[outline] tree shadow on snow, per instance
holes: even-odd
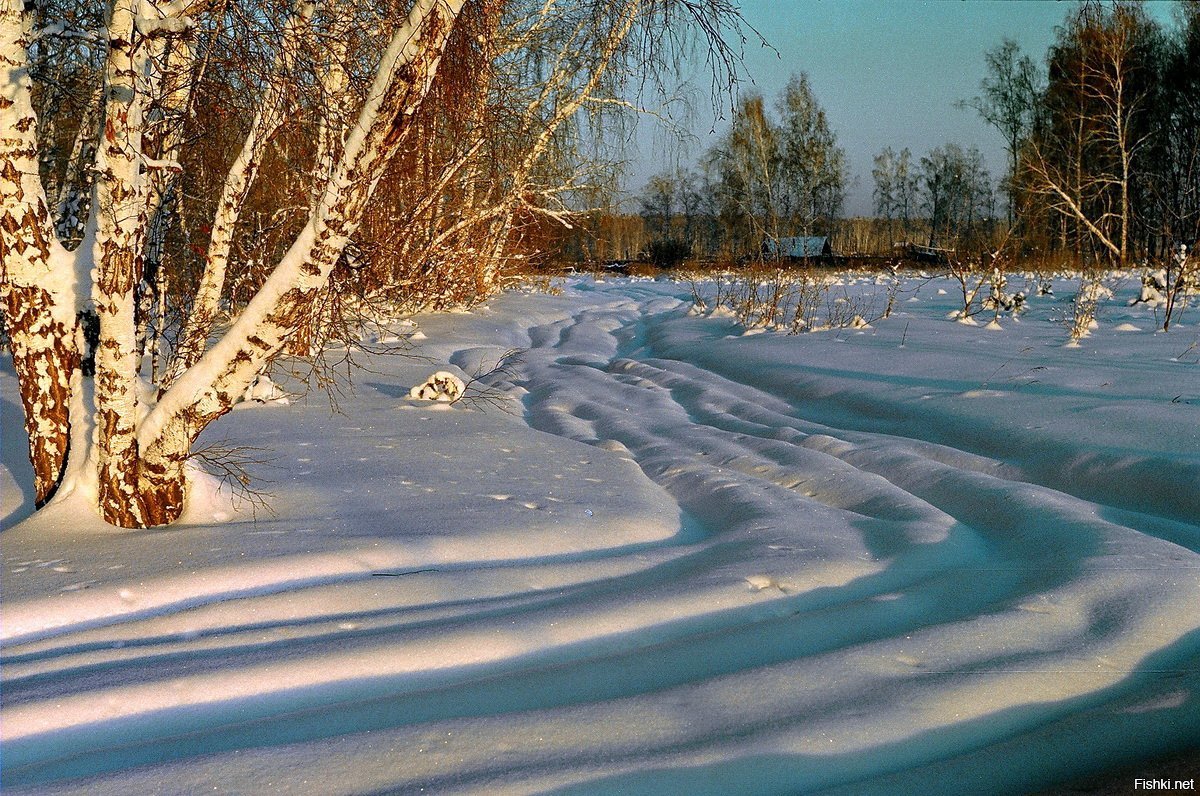
[[[35,495],[33,487],[33,472],[28,456],[28,444],[24,434],[23,408],[6,397],[0,397],[0,427],[5,430],[0,447],[0,465],[6,470],[14,488],[19,491],[21,501],[0,518],[0,529],[7,529],[31,515],[34,511]],[[9,485],[5,484],[4,502],[12,501]]]
[[[1200,630],[1149,656],[1120,683],[1079,697],[1019,706],[919,733],[901,741],[871,746],[859,752],[835,755],[785,754],[748,755],[706,765],[646,768],[541,791],[548,796],[691,794],[821,794],[825,796],[885,796],[1031,793],[1103,773],[1115,773],[1139,763],[1172,754],[1200,752],[1200,718]],[[1165,700],[1164,690],[1178,696]]]

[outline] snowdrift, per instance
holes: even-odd
[[[1,372],[3,422],[3,782],[5,793],[277,793],[836,794],[1023,793],[1195,746],[1200,730],[1200,389],[1192,316],[1168,335],[1152,333],[1151,310],[1114,301],[1081,347],[1066,349],[1054,296],[1030,298],[1028,314],[990,329],[946,321],[953,304],[934,281],[906,281],[897,313],[868,327],[788,336],[690,312],[690,288],[670,283],[574,280],[562,296],[508,295],[468,314],[419,317],[390,339],[417,338],[423,360],[376,355],[337,415],[322,400],[252,403],[212,426],[204,439],[268,450],[269,513],[216,488],[198,493],[184,524],[142,532],[105,528],[86,506],[68,499],[32,516],[11,370]],[[435,370],[467,386],[458,401],[423,401],[409,396]]]

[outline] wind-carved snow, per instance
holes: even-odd
[[[1187,748],[1200,731],[1200,555],[1199,379],[1178,338],[1098,330],[1082,349],[1063,350],[1064,329],[1045,323],[1053,298],[1033,297],[1025,320],[996,332],[945,321],[954,296],[925,285],[919,302],[870,329],[744,336],[731,319],[691,314],[686,285],[579,280],[561,297],[506,296],[469,315],[421,317],[422,356],[467,372],[511,410],[405,401],[430,367],[385,357],[373,360],[337,419],[316,402],[230,415],[209,432],[271,449],[274,516],[130,533],[85,523],[58,505],[4,531],[4,781],[6,793],[296,792],[301,793],[1022,793],[1101,769]],[[1144,320],[1146,309],[1121,307],[1122,321]]]

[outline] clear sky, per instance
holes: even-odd
[[[1068,2],[953,0],[742,0],[743,17],[768,40],[774,50],[748,42],[745,53],[746,79],[742,89],[761,93],[772,103],[793,72],[805,71],[848,158],[852,182],[847,199],[846,215],[872,214],[872,158],[885,147],[910,148],[916,158],[947,142],[979,147],[994,178],[1006,171],[1006,158],[999,133],[981,121],[973,110],[954,108],[955,101],[976,96],[985,73],[984,54],[1007,37],[1014,40],[1041,65],[1056,28],[1076,6]],[[638,192],[648,176],[675,162],[692,164],[728,125],[728,120],[715,120],[708,107],[699,107],[689,127],[697,138],[686,153],[678,153],[664,144],[664,137],[645,125],[640,128],[628,185]],[[1173,25],[1173,2],[1147,2],[1149,15],[1168,25]],[[702,104],[708,93],[700,87],[695,92]],[[708,133],[715,123],[717,134]]]

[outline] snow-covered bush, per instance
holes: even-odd
[[[1079,340],[1087,336],[1093,328],[1097,326],[1095,318],[1098,307],[1104,301],[1112,299],[1114,295],[1112,289],[1097,279],[1082,276],[1080,283],[1080,287],[1073,301],[1072,315],[1069,320],[1070,338],[1068,345],[1077,346]]]
[[[1143,274],[1141,281],[1141,289],[1138,297],[1129,301],[1129,306],[1143,304],[1151,308],[1156,308],[1166,303],[1165,294],[1167,290],[1167,277],[1165,268],[1153,272],[1149,271]]]
[[[977,322],[972,318],[979,310],[977,302],[980,292],[985,282],[985,277],[979,273],[980,263],[976,261],[951,259],[948,276],[958,283],[962,299],[961,307],[949,314],[950,318],[964,324],[973,325]]]
[[[790,334],[814,330],[818,325],[817,313],[819,308],[824,302],[830,287],[826,280],[806,274],[801,277],[796,286],[794,308],[789,327]]]
[[[461,399],[466,389],[463,381],[455,375],[446,371],[438,371],[427,378],[422,384],[415,386],[410,390],[409,397],[413,399],[422,400],[448,402],[455,402]]]
[[[1007,278],[1001,269],[995,267],[993,271],[990,286],[990,293],[983,301],[982,305],[984,309],[991,310],[995,312],[995,320],[998,321],[1001,315],[1006,312],[1016,316],[1026,308],[1026,295],[1022,290],[1011,294],[1007,289]]]
[[[1162,309],[1164,313],[1162,329],[1168,331],[1171,323],[1186,307],[1190,296],[1200,295],[1200,259],[1189,253],[1187,245],[1181,245],[1172,255],[1166,267],[1146,272],[1142,278],[1142,287],[1138,298],[1130,301],[1130,306],[1142,304],[1155,310]]]
[[[693,277],[691,284],[694,313],[721,314],[733,318],[746,329],[765,328],[794,334],[843,328],[864,329],[878,320],[888,318],[894,309],[900,285],[894,275],[879,275],[868,282],[875,287],[870,292],[852,291],[847,287],[859,281],[825,272],[808,270],[792,271],[777,268],[773,271],[749,269],[735,277],[720,274],[705,285]],[[881,311],[878,307],[881,286],[884,290],[885,306]],[[835,286],[841,286],[837,293],[832,292]]]
[[[860,329],[871,328],[871,323],[884,317],[884,313],[876,311],[876,293],[864,294],[850,292],[844,285],[839,295],[827,296],[825,320],[824,326],[812,328],[837,329]]]

